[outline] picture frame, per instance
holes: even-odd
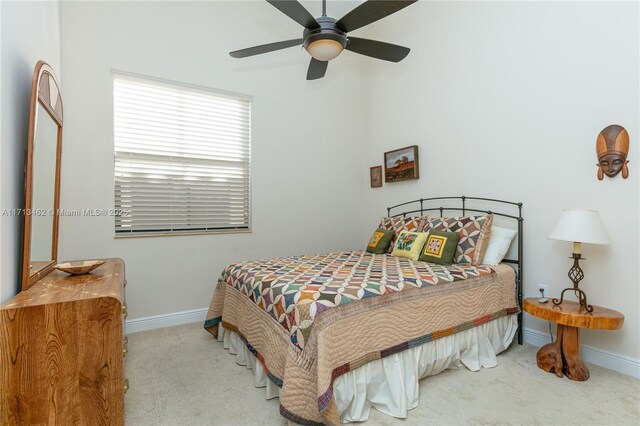
[[[413,145],[384,153],[385,182],[396,182],[408,180],[419,179],[419,166],[418,145]]]
[[[370,168],[370,182],[371,188],[376,188],[381,187],[383,186],[382,175],[382,167],[383,166],[379,165],[378,166],[374,166]]]

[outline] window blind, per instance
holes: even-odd
[[[116,235],[225,231],[250,229],[250,165],[251,99],[205,89],[114,73],[115,227]]]

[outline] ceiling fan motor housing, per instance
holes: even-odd
[[[336,27],[336,19],[324,16],[316,19],[321,28],[311,29],[305,28],[303,35],[304,40],[303,43],[304,48],[308,50],[308,46],[315,41],[324,40],[332,40],[341,44],[343,49],[347,47],[348,41],[347,34]]]

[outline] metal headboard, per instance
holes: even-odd
[[[518,317],[518,344],[523,344],[522,316],[523,278],[523,230],[522,203],[480,197],[454,196],[450,197],[442,197],[422,198],[392,206],[387,208],[387,217],[419,215],[421,216],[428,212],[438,211],[442,218],[445,211],[461,211],[463,216],[469,213],[489,213],[517,221],[517,259],[505,259],[501,262],[514,265],[516,272],[517,300],[520,310]],[[490,206],[495,205],[498,209],[486,209],[473,208],[479,202]],[[511,209],[512,213],[506,212],[500,209]],[[437,208],[432,206],[440,204]]]

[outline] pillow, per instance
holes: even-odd
[[[367,246],[366,251],[372,253],[381,254],[386,252],[395,234],[393,230],[386,231],[382,229],[377,229],[372,235]]]
[[[394,234],[392,241],[387,251],[390,254],[400,233],[404,231],[420,232],[429,218],[429,216],[413,217],[406,217],[383,217],[378,228],[385,230],[394,230]]]
[[[419,232],[402,231],[394,244],[394,248],[391,254],[393,256],[407,258],[414,260],[418,260],[421,251],[427,238],[427,234]]]
[[[481,264],[492,265],[497,265],[503,260],[506,255],[513,240],[517,234],[517,231],[510,229],[492,226],[486,250]]]
[[[487,247],[490,232],[493,220],[493,213],[488,215],[476,216],[452,217],[430,218],[423,228],[423,232],[427,232],[434,230],[453,232],[457,232],[459,236],[458,246],[454,259],[454,263],[480,265]]]
[[[453,258],[457,250],[459,236],[457,232],[450,232],[431,230],[427,236],[426,242],[419,256],[419,260],[439,264],[448,265],[452,264]]]

